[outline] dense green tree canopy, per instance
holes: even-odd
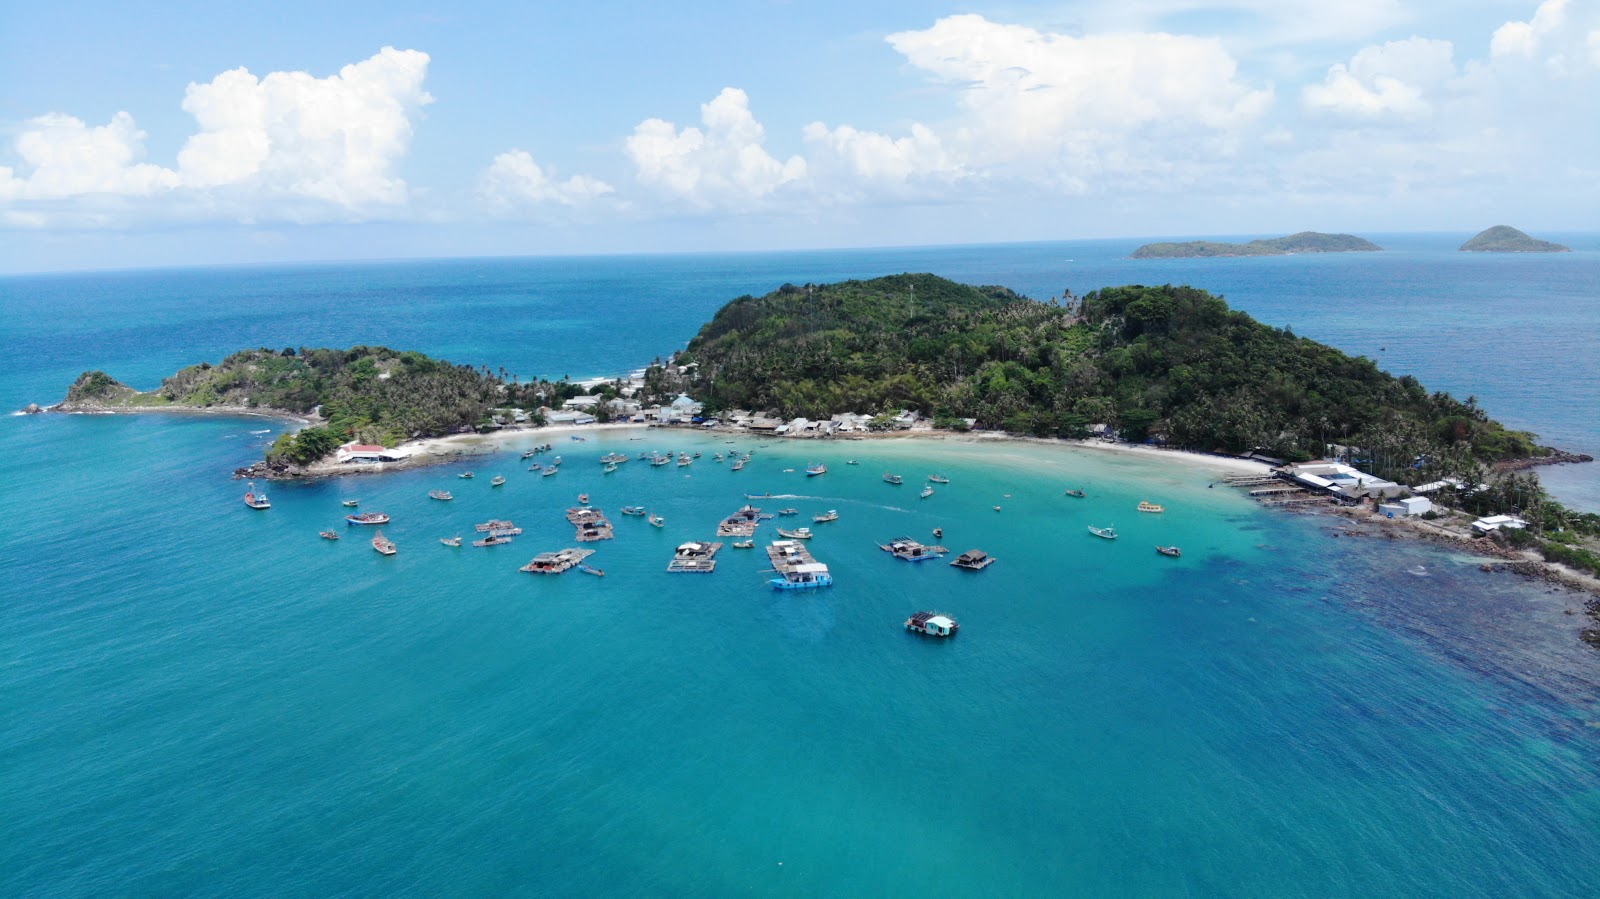
[[[825,417],[844,410],[869,413],[908,407],[943,420],[976,418],[979,426],[1052,436],[1084,436],[1090,424],[1107,423],[1133,441],[1153,436],[1182,447],[1238,451],[1262,450],[1293,459],[1321,455],[1326,444],[1357,445],[1383,457],[1368,464],[1394,470],[1454,447],[1473,458],[1490,461],[1536,453],[1530,434],[1505,430],[1474,404],[1427,391],[1414,378],[1389,376],[1370,361],[1256,322],[1200,289],[1172,286],[1107,288],[1066,304],[1032,302],[1004,288],[963,286],[932,275],[902,275],[871,280],[782,288],[762,298],[742,297],[723,307],[691,342],[681,360],[697,362],[697,390],[715,408],[773,409],[786,416]]]

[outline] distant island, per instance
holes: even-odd
[[[1255,240],[1244,244],[1206,241],[1196,241],[1179,243],[1167,242],[1147,244],[1134,251],[1131,258],[1187,258],[1222,257],[1276,256],[1300,253],[1349,252],[1365,252],[1380,251],[1384,248],[1364,239],[1350,234],[1334,234],[1306,231],[1280,238]]]
[[[1547,252],[1570,252],[1570,248],[1556,243],[1536,239],[1517,229],[1506,225],[1497,225],[1484,230],[1462,245],[1459,250],[1465,252],[1489,252],[1512,253]]]

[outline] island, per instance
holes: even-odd
[[[1538,252],[1571,252],[1570,248],[1553,242],[1536,239],[1517,229],[1506,225],[1496,225],[1481,232],[1462,245],[1458,251],[1469,252],[1525,253]]]
[[[81,374],[53,412],[167,412],[257,414],[289,419],[305,426],[277,438],[253,477],[298,476],[317,472],[313,467],[348,442],[391,447],[409,441],[497,428],[506,415],[523,414],[527,425],[544,424],[542,412],[521,413],[522,407],[538,409],[584,393],[581,385],[537,379],[527,381],[467,365],[456,365],[415,352],[360,345],[349,349],[263,348],[236,352],[216,365],[204,362],[181,369],[153,390],[140,392],[98,370]]]
[[[1286,469],[1307,462],[1301,482],[1315,484],[1323,467],[1386,485],[1382,494],[1356,493],[1375,504],[1427,486],[1439,507],[1495,530],[1494,544],[1600,575],[1600,515],[1569,511],[1545,494],[1527,465],[1590,459],[1538,445],[1535,435],[1503,427],[1476,404],[1381,371],[1374,362],[1255,321],[1202,289],[1171,285],[1110,287],[1064,301],[1036,302],[1004,287],[962,285],[928,273],[827,284],[785,285],[762,297],[742,296],[724,305],[681,351],[623,380],[577,384],[519,377],[381,347],[252,349],[182,369],[151,391],[140,392],[97,370],[81,374],[52,412],[218,412],[296,418],[303,426],[276,439],[259,462],[235,476],[272,479],[390,470],[389,466],[454,461],[438,441],[553,422],[650,421],[799,437],[888,435],[921,421],[921,433],[982,431],[1034,439],[1097,439],[1254,458]],[[390,449],[428,441],[426,452],[398,453]],[[1355,501],[1356,494],[1322,494],[1320,501]]]
[[[1279,238],[1254,240],[1247,243],[1233,243],[1205,241],[1151,243],[1141,246],[1133,252],[1132,258],[1186,258],[1276,256],[1304,253],[1352,252],[1374,252],[1384,249],[1365,239],[1349,234],[1334,234],[1306,231]]]

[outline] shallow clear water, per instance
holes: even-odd
[[[1264,512],[1199,468],[1023,444],[771,442],[737,475],[711,461],[721,439],[655,431],[563,443],[560,476],[531,475],[512,444],[459,481],[459,467],[274,487],[271,511],[248,511],[228,471],[257,457],[279,424],[216,418],[44,416],[0,419],[0,564],[7,586],[0,610],[0,893],[15,894],[412,892],[900,894],[1586,894],[1600,855],[1600,664],[1572,636],[1578,599],[1477,569],[1477,561],[1422,545],[1347,537],[1343,520]],[[519,261],[7,279],[6,405],[55,397],[78,370],[100,366],[145,387],[181,364],[249,344],[381,342],[547,375],[617,371],[677,344],[728,295],[781,283],[947,265],[1047,297],[1041,247],[827,256],[662,258],[637,263]],[[757,505],[842,513],[811,542],[838,585],[812,594],[766,588],[764,552],[724,548],[712,576],[666,574],[675,544],[706,537],[750,492],[781,494]],[[624,516],[592,561],[608,575],[537,578],[515,570],[537,552],[574,544],[561,512],[582,491],[608,511],[639,503],[666,517],[664,529]],[[951,550],[983,548],[1000,559],[982,574],[891,559],[875,543],[940,527]],[[379,558],[362,529],[339,526],[345,497],[391,513],[398,556]],[[490,517],[512,517],[528,531],[510,547],[447,549],[436,541]],[[599,455],[659,448],[703,451],[687,471],[632,462],[603,476]],[[950,611],[964,626],[952,642],[912,637],[899,623],[921,607]],[[938,470],[953,482],[918,500],[921,479]],[[1087,524],[1117,526],[1117,542],[1090,537]],[[1182,545],[1183,559],[1156,556],[1155,543]],[[831,467],[821,479],[798,472],[815,458]],[[1134,511],[1142,498],[1167,506],[1159,517]]]

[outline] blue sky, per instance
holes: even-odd
[[[280,260],[785,248],[1339,230],[1473,230],[1503,221],[1531,230],[1593,230],[1600,221],[1600,0],[1462,0],[1450,4],[1381,0],[1106,0],[968,5],[822,2],[505,4],[338,3],[41,5],[0,2],[0,271]]]

